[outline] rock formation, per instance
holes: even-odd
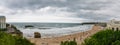
[[[41,38],[41,34],[38,32],[34,32],[34,38]]]

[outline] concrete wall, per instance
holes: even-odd
[[[112,20],[111,21],[107,23],[107,27],[105,28],[115,30],[120,30],[120,21]]]
[[[0,28],[3,28],[1,29],[6,28],[6,19],[3,15],[1,18],[0,16]]]

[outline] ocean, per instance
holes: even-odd
[[[11,24],[15,26],[22,32],[23,32],[23,36],[26,38],[33,38],[34,36],[34,32],[39,32],[41,34],[42,38],[46,38],[57,37],[65,35],[68,35],[81,32],[90,30],[91,29],[93,25],[82,25],[79,23],[8,23]],[[25,28],[25,26],[27,26],[28,25],[35,26],[32,28]]]

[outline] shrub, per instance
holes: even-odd
[[[60,45],[77,45],[76,41],[63,41],[65,42],[62,41]]]
[[[89,38],[85,39],[83,44],[81,45],[120,45],[120,31],[108,30],[103,30],[95,34]]]
[[[118,40],[114,42],[113,41],[112,45],[120,45],[120,41]]]
[[[27,40],[27,39],[19,37],[13,36],[9,34],[2,32],[0,32],[0,45],[35,45]]]

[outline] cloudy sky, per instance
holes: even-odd
[[[2,15],[6,16],[7,20],[7,22],[77,22],[92,21],[107,21],[113,19],[120,19],[120,0],[0,0],[0,15]]]

